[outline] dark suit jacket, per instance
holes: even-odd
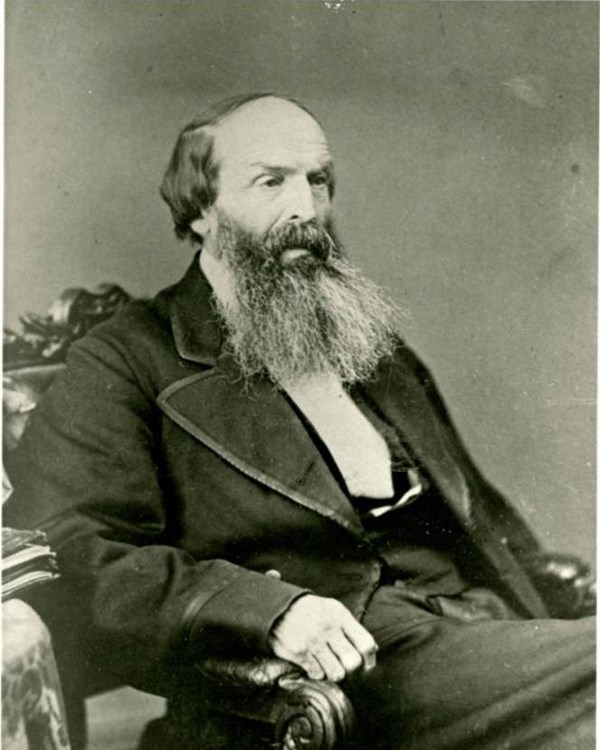
[[[167,692],[182,678],[180,672],[206,644],[226,641],[265,653],[269,629],[295,598],[307,590],[342,600],[359,619],[380,579],[381,566],[356,513],[287,398],[264,378],[244,386],[231,356],[222,347],[221,331],[212,307],[210,289],[195,260],[184,278],[149,302],[134,302],[71,347],[66,371],[57,379],[36,411],[15,457],[15,491],[4,514],[10,525],[44,527],[58,552],[63,578],[37,603],[61,640],[69,630],[97,668],[144,689]],[[429,374],[410,350],[400,343],[392,359],[382,362],[375,379],[362,385],[362,396],[396,431],[424,467],[474,545],[466,574],[500,591],[526,616],[545,616],[545,608],[520,563],[537,548],[535,540],[503,498],[482,478],[461,444]],[[264,574],[273,568],[281,573],[282,580]]]

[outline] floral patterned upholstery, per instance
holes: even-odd
[[[2,724],[2,750],[70,750],[62,693],[49,633],[43,622],[30,606],[18,599],[12,599],[2,604],[3,626]]]

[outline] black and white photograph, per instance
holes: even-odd
[[[574,0],[5,0],[2,631],[2,749],[7,750],[594,750],[595,742],[598,107],[598,2]]]

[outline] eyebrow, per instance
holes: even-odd
[[[334,172],[333,161],[329,158],[323,165],[315,169],[310,170],[307,174],[310,176],[314,176],[320,173],[324,173],[329,177],[327,178],[333,179]]]
[[[284,173],[286,174],[294,171],[294,167],[288,167],[275,164],[270,164],[266,162],[258,161],[260,162],[254,162],[248,165],[248,169],[259,168],[264,169],[268,171]],[[333,163],[332,159],[327,159],[322,165],[313,169],[309,170],[308,174],[315,174],[323,171],[329,173],[333,173]]]

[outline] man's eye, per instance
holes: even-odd
[[[256,183],[259,187],[273,188],[277,187],[282,184],[283,180],[282,176],[274,176],[265,176],[258,179]]]
[[[310,181],[313,186],[320,187],[325,187],[329,185],[329,181],[328,177],[325,173],[321,173],[311,177]]]

